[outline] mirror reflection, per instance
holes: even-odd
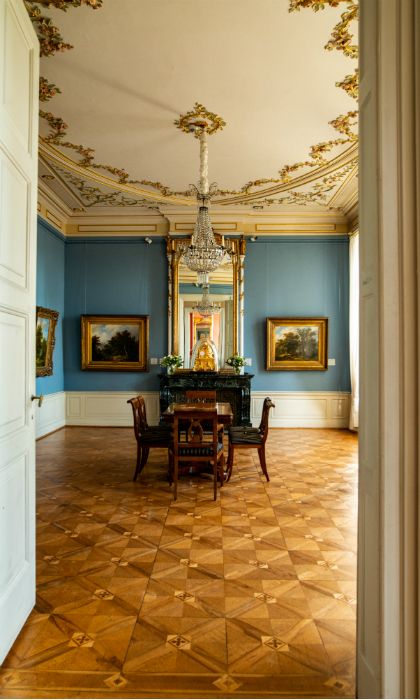
[[[167,241],[167,252],[169,265],[168,310],[169,340],[168,352],[182,355],[185,369],[219,370],[225,368],[226,359],[233,354],[243,351],[244,277],[244,264],[246,245],[243,237],[225,239],[228,249],[219,267],[207,275],[198,277],[196,272],[189,269],[183,261],[182,250],[185,239],[169,237]],[[195,366],[197,342],[208,339],[202,360],[201,367]],[[212,313],[203,313],[203,301],[205,306],[213,305]],[[222,236],[214,234],[223,240]]]
[[[194,369],[218,369],[224,366],[225,361],[234,351],[234,272],[231,257],[227,255],[221,266],[216,270],[208,275],[208,280],[201,284],[197,283],[197,275],[186,267],[181,258],[178,270],[178,291],[179,351],[184,359],[184,367]],[[203,295],[207,290],[213,306],[212,313],[201,310]],[[196,353],[201,340],[202,353]],[[205,288],[208,281],[208,290]]]

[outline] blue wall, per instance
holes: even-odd
[[[56,341],[53,356],[53,375],[45,377],[39,377],[36,381],[36,387],[37,393],[47,394],[64,391],[63,350],[63,321],[65,301],[65,250],[66,246],[63,237],[54,229],[41,219],[38,219],[37,260],[36,304],[60,312],[55,334]]]
[[[252,384],[254,390],[314,391],[318,390],[345,391],[350,390],[348,344],[348,240],[344,238],[322,237],[285,237],[277,239],[260,237],[255,243],[248,242],[245,263],[245,357],[251,357],[253,364],[247,371],[255,375]],[[118,391],[157,390],[160,366],[151,366],[148,373],[81,371],[80,316],[84,314],[149,314],[149,357],[161,357],[167,353],[167,262],[164,241],[156,240],[149,246],[141,239],[125,239],[63,240],[46,223],[39,221],[37,304],[53,308],[60,312],[54,361],[54,376],[38,379],[38,390],[47,393],[60,390],[89,391],[101,390]],[[266,317],[323,316],[329,318],[328,337],[328,356],[337,361],[326,371],[299,372],[265,371],[266,353]],[[62,326],[64,312],[64,379]]]
[[[84,314],[149,314],[149,357],[161,357],[167,353],[167,264],[164,240],[154,240],[150,246],[140,239],[97,239],[92,241],[67,240],[66,247],[64,347],[65,389],[76,391],[106,390],[110,391],[141,390],[156,390],[158,386],[157,374],[161,371],[160,365],[150,367],[150,372],[81,371],[80,316]]]
[[[260,239],[247,245],[245,264],[245,357],[251,357],[253,364],[247,371],[255,375],[252,384],[254,390],[306,391],[327,390],[350,391],[348,340],[348,309],[349,297],[348,242],[347,238],[313,237],[286,237],[278,239]],[[336,366],[329,367],[327,371],[264,371],[266,359],[266,317],[284,317],[328,317],[328,357],[336,359]]]

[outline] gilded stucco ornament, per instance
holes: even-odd
[[[74,47],[70,44],[66,43],[60,33],[60,30],[55,26],[50,18],[42,14],[40,9],[35,2],[31,2],[25,0],[25,5],[38,37],[40,45],[40,55],[45,57],[53,55],[58,52],[65,51]]]
[[[185,133],[189,133],[193,132],[192,125],[197,124],[200,128],[194,131],[194,137],[199,138],[200,129],[205,131],[209,135],[213,134],[217,131],[221,130],[226,126],[226,122],[218,115],[210,111],[200,103],[196,102],[193,110],[188,111],[184,115],[180,115],[179,118],[174,120],[174,124]]]
[[[336,86],[341,88],[345,90],[348,95],[356,100],[358,98],[359,86],[359,72],[357,68],[354,73],[345,77],[342,81],[336,82]]]
[[[222,197],[248,195],[261,188],[265,185],[286,184],[292,180],[292,174],[303,168],[318,168],[328,163],[327,154],[337,147],[354,144],[357,140],[357,134],[354,129],[357,119],[357,110],[352,110],[344,115],[340,115],[328,123],[341,134],[341,137],[313,145],[310,149],[307,159],[285,166],[278,171],[278,177],[261,178],[250,181],[237,190],[217,189],[213,194]],[[142,185],[157,191],[164,197],[194,197],[192,190],[176,191],[158,181],[130,179],[130,175],[125,169],[106,164],[95,162],[95,149],[64,140],[68,126],[61,117],[57,117],[50,112],[40,110],[40,116],[49,124],[50,132],[42,140],[46,143],[72,150],[81,157],[77,164],[83,167],[106,172],[116,177],[116,184]],[[23,0],[39,37],[41,56],[51,56],[57,52],[73,48],[70,44],[65,43],[58,28],[54,26],[51,19],[41,13],[40,7],[45,8],[53,7],[65,11],[71,7],[89,6],[93,9],[101,8],[103,0]],[[353,35],[350,29],[351,23],[358,18],[358,6],[356,0],[289,0],[289,12],[307,8],[317,11],[345,4],[347,9],[333,29],[329,40],[325,46],[327,50],[337,49],[350,58],[357,58],[357,46],[353,43]],[[175,120],[175,125],[184,132],[191,132],[191,125],[194,121],[210,135],[223,128],[227,124],[221,117],[197,102],[193,109]],[[335,84],[346,91],[349,96],[357,99],[359,78],[357,68],[354,74],[347,76]],[[46,102],[61,90],[41,77],[40,82],[40,100]],[[198,128],[194,136],[199,137]],[[223,198],[218,203],[223,204]]]
[[[159,208],[150,201],[143,198],[128,197],[121,192],[117,191],[108,192],[104,192],[99,188],[87,183],[82,179],[57,166],[56,169],[65,181],[74,187],[78,192],[86,208],[107,206],[126,207],[134,206],[146,208],[152,210],[159,211]]]
[[[57,93],[61,93],[61,90],[54,84],[49,82],[44,78],[40,76],[39,83],[39,99],[41,102],[45,102],[53,98]]]
[[[53,55],[57,52],[68,50],[74,47],[70,44],[66,43],[61,35],[59,28],[54,25],[50,17],[42,14],[41,7],[48,8],[53,7],[65,11],[70,7],[79,7],[82,5],[90,6],[93,10],[102,6],[102,0],[24,0],[25,5],[31,20],[34,25],[40,44],[40,56],[49,56]]]
[[[331,37],[325,47],[328,50],[333,50],[335,49],[341,51],[350,58],[358,58],[358,49],[357,45],[352,43],[354,37],[350,30],[350,26],[352,22],[358,19],[358,4],[353,0],[343,0],[347,5],[347,10],[341,16],[341,20],[333,29]]]
[[[352,171],[357,165],[357,159],[354,159],[343,167],[327,175],[316,181],[312,187],[308,190],[302,191],[295,189],[289,190],[286,195],[279,197],[260,197],[255,200],[257,203],[254,208],[277,205],[284,205],[288,204],[295,205],[301,205],[316,204],[322,206],[328,204],[329,197],[337,187]],[[233,204],[242,205],[240,201]]]

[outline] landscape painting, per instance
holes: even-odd
[[[56,324],[60,313],[53,310],[38,306],[36,312],[36,377],[53,375],[53,353],[55,342],[55,332]]]
[[[88,369],[126,371],[147,371],[148,345],[148,316],[81,316],[82,352],[82,369]]]
[[[267,318],[267,347],[266,370],[327,370],[327,318]]]

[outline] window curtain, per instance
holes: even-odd
[[[350,237],[349,254],[350,282],[349,305],[349,345],[350,367],[351,391],[351,399],[349,425],[350,430],[357,430],[359,423],[359,234],[355,233]]]

